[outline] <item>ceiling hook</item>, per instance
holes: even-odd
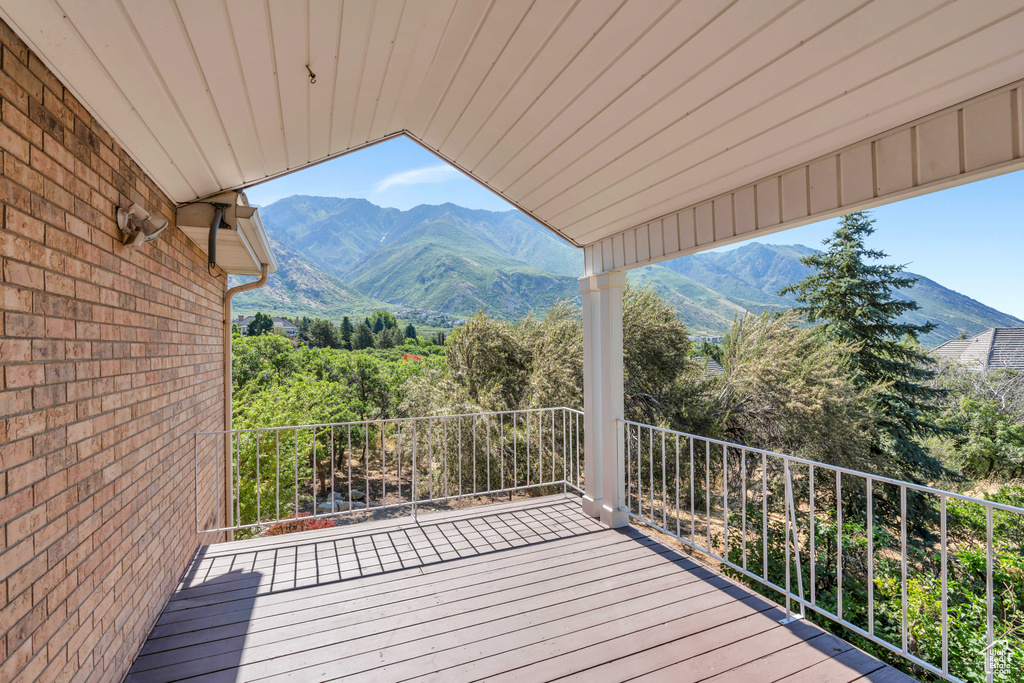
[[[311,84],[316,84],[316,75],[311,69],[307,63],[306,67],[308,74],[309,80]]]

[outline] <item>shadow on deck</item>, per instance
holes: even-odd
[[[582,513],[577,498],[551,497],[420,516],[418,523],[406,518],[208,546],[197,557],[153,629],[126,681],[226,681],[431,680],[460,681],[585,679],[589,681],[654,680],[895,682],[912,680],[808,622],[777,623],[784,615],[774,604],[633,529],[608,530]]]

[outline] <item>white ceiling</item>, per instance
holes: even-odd
[[[1024,77],[1024,2],[1020,0],[736,0],[376,0],[3,0],[0,12],[176,203],[258,182],[405,132],[578,245],[584,245],[749,183]],[[317,74],[310,84],[306,64]]]

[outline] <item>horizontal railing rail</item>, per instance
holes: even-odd
[[[557,487],[582,493],[583,413],[573,408],[548,408],[239,429],[197,433],[195,439],[196,477],[196,521],[198,533],[235,532],[253,533],[262,528],[283,525],[280,530],[299,530],[303,523],[363,511],[408,508],[415,517],[417,505],[479,496],[507,494],[545,487]],[[225,453],[227,439],[231,455],[230,489],[232,494],[228,524],[214,522],[227,514],[228,505],[216,505],[200,493],[200,479],[215,478],[217,455]]]
[[[950,500],[984,514],[985,538],[976,541],[985,551],[986,650],[976,655],[985,658],[987,680],[993,681],[994,613],[995,516],[1004,525],[1024,524],[1024,508],[724,441],[627,420],[618,420],[618,443],[625,466],[625,513],[721,563],[733,572],[783,596],[789,621],[796,604],[802,617],[809,609],[906,659],[926,671],[951,681],[963,681],[951,671],[949,652],[949,567],[951,543],[947,526]],[[912,650],[907,583],[928,578],[927,573],[938,580],[941,623],[941,655],[931,662]],[[876,610],[876,571],[879,560],[899,569],[898,637],[886,641]],[[835,588],[824,596],[817,591],[823,565],[835,578]],[[916,518],[913,541],[924,559],[910,563],[908,518]],[[856,531],[863,519],[863,537]],[[892,536],[897,542],[885,545]]]

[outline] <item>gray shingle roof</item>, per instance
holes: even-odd
[[[1019,328],[991,328],[971,338],[963,340],[952,340],[941,345],[932,351],[932,355],[940,359],[955,360],[967,366],[986,371],[1009,369],[1024,371],[1024,327]]]

